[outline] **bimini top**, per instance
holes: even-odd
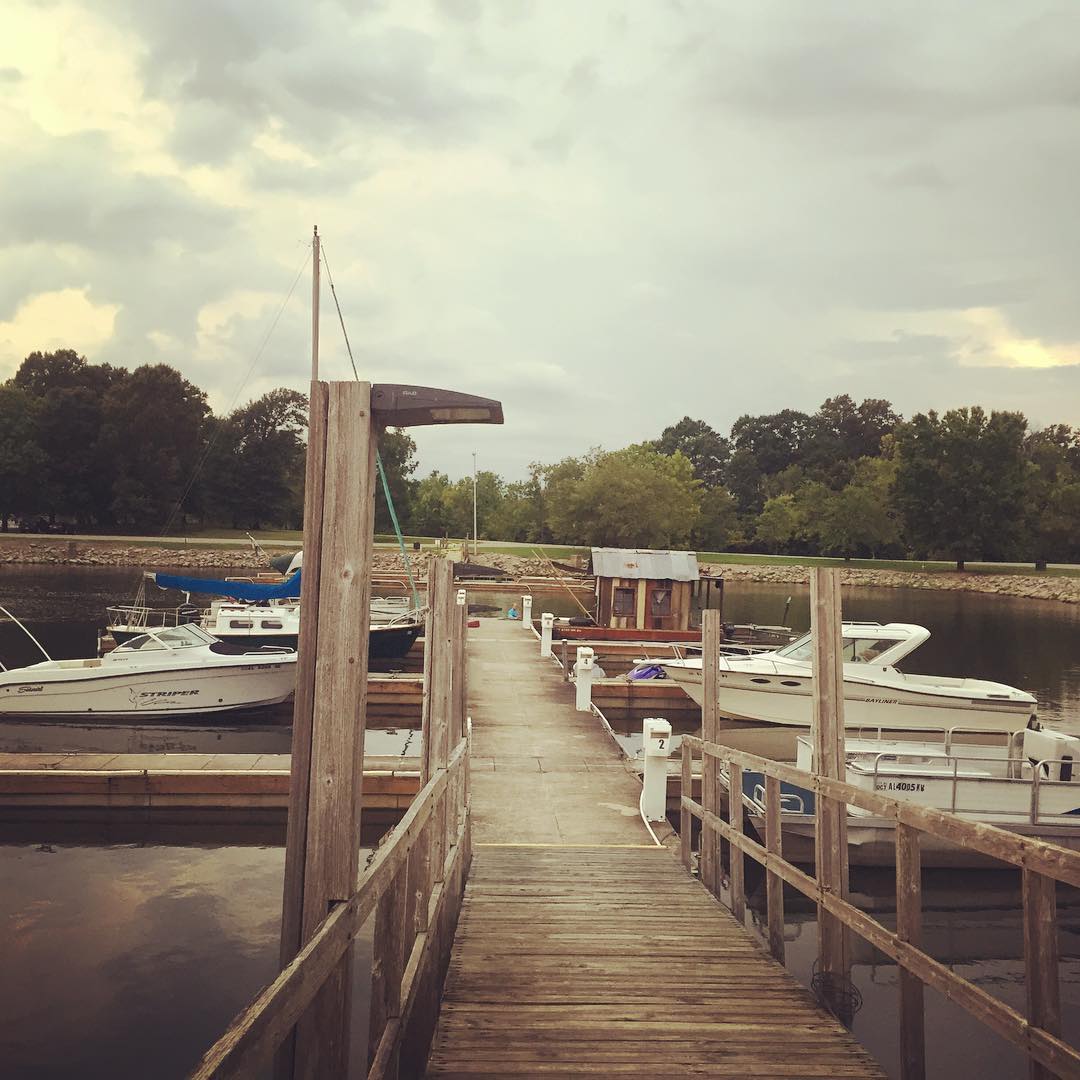
[[[679,551],[662,551],[643,549],[591,548],[591,571],[596,577],[684,581],[695,581],[700,578],[696,553]]]
[[[220,596],[251,602],[257,602],[300,597],[302,573],[298,570],[285,582],[268,584],[184,577],[150,572],[146,574],[160,589],[176,589],[184,592]]]

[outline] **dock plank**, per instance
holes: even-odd
[[[474,753],[491,767],[473,772],[474,852],[426,1075],[451,1080],[482,1077],[677,1076],[882,1078],[885,1074],[853,1037],[693,878],[667,849],[653,846],[636,811],[640,785],[594,717],[573,711],[573,694],[555,666],[539,660],[534,638],[513,625],[492,624],[470,639],[470,692]]]

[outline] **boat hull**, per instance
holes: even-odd
[[[371,626],[369,641],[369,658],[400,658],[408,654],[423,629],[421,624],[407,624],[403,626]],[[251,648],[271,646],[296,649],[298,645],[298,634],[292,633],[265,634],[259,633],[246,634],[240,633],[228,634],[220,633],[216,635],[223,642],[238,644]],[[145,632],[140,628],[128,629],[110,626],[109,631],[118,646]]]
[[[864,867],[895,867],[895,823],[879,819],[868,821],[848,818],[847,827],[849,865]],[[926,833],[920,835],[920,857],[924,868],[989,870],[1000,871],[1004,864],[1000,861],[975,850],[958,846]],[[784,859],[798,865],[813,865],[815,857],[814,823],[812,818],[804,821],[783,820],[781,827]],[[1016,834],[1046,841],[1071,850],[1080,850],[1080,836],[1076,829],[1068,829],[1057,826],[1022,826],[1005,824],[999,827]],[[748,821],[762,838],[765,833],[764,814],[748,814]]]
[[[586,625],[582,626],[556,623],[552,626],[552,638],[558,640],[566,639],[570,640],[628,642],[670,642],[674,641],[701,642],[701,630],[647,629],[627,629]]]
[[[105,719],[126,719],[151,716],[192,716],[272,705],[284,701],[294,691],[296,666],[293,662],[225,665],[202,668],[148,671],[129,670],[50,680],[42,673],[14,672],[0,684],[0,716],[21,717],[95,717]]]
[[[1009,733],[1025,727],[1034,716],[1034,706],[1023,702],[988,702],[927,693],[912,693],[901,688],[844,682],[844,719],[846,729],[886,729],[896,731],[940,731],[962,726]],[[732,719],[809,729],[811,725],[812,707],[811,680],[775,675],[759,687],[751,682],[754,675],[721,671],[719,681],[718,698],[720,713]],[[699,706],[704,702],[701,669],[664,665],[667,673]]]

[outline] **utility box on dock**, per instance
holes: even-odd
[[[591,569],[595,577],[597,624],[602,627],[637,630],[658,630],[687,631],[690,625],[693,583],[700,578],[696,554],[692,552],[592,548]]]
[[[587,712],[591,711],[591,689],[595,670],[594,663],[594,649],[587,647],[578,647],[577,652],[577,658],[574,668],[576,683],[576,711]]]
[[[650,821],[663,820],[666,815],[667,783],[667,760],[671,752],[671,723],[661,718],[645,718],[642,726],[644,763],[641,808],[643,816]]]

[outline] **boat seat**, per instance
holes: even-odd
[[[215,641],[209,647],[211,652],[226,655],[244,655],[253,654],[266,655],[262,646],[252,645],[245,645],[237,643],[219,641]]]

